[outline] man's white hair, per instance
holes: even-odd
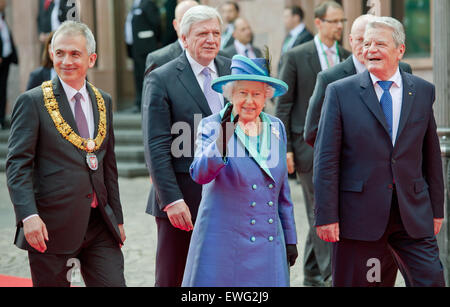
[[[370,29],[377,28],[390,28],[392,31],[392,35],[397,47],[401,45],[405,45],[405,43],[406,37],[404,28],[401,22],[400,23],[397,19],[390,17],[377,17],[376,19],[368,23],[366,27],[366,31]]]
[[[221,29],[223,25],[222,18],[217,10],[211,7],[203,5],[199,5],[191,8],[185,13],[182,19],[180,27],[181,35],[187,36],[189,33],[193,24],[204,21],[212,19],[218,19]]]
[[[89,55],[96,53],[96,42],[94,36],[92,32],[86,24],[80,22],[68,20],[61,24],[54,34],[51,43],[51,47],[54,52],[54,45],[56,38],[60,35],[66,35],[73,36],[82,35],[86,40],[86,47]]]

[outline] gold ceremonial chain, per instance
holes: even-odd
[[[52,81],[48,81],[43,83],[41,87],[43,92],[45,106],[55,125],[59,133],[67,140],[75,146],[80,149],[87,152],[92,152],[96,151],[101,147],[106,135],[106,109],[104,99],[98,90],[90,83],[89,84],[92,88],[96,97],[99,114],[98,134],[94,140],[85,139],[75,133],[75,132],[65,120],[60,113],[58,103],[54,95]],[[87,146],[94,142],[96,146]]]

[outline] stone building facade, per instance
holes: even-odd
[[[133,67],[131,60],[127,58],[124,40],[124,25],[128,10],[133,0],[77,0],[80,19],[91,27],[97,40],[98,46],[98,61],[96,67],[89,72],[89,80],[112,95],[115,102],[115,110],[121,110],[132,104],[134,96],[133,75],[132,71]],[[13,103],[18,95],[25,90],[29,74],[34,69],[39,66],[41,46],[38,40],[36,25],[38,6],[38,0],[9,0],[9,5],[7,9],[7,20],[12,30],[19,53],[20,65],[12,68],[9,81],[8,110],[10,111]],[[266,45],[270,48],[274,63],[278,63],[281,47],[286,34],[282,20],[283,10],[287,5],[296,4],[300,5],[305,11],[305,21],[309,29],[315,33],[313,12],[315,6],[324,0],[237,0],[241,8],[241,14],[249,20],[255,35],[255,45],[261,47]],[[382,15],[391,15],[394,1],[400,0],[338,0],[343,6],[348,20],[344,32],[343,45],[348,48],[348,34],[352,23],[355,18],[368,10],[373,3],[378,3],[375,10]],[[412,65],[415,73],[431,81],[433,77],[432,70],[432,61],[431,57],[405,60]],[[199,0],[204,4],[218,7],[226,0]]]

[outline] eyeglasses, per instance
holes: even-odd
[[[347,21],[347,19],[333,20],[321,19],[322,21],[333,24],[337,24],[340,23],[345,24]]]

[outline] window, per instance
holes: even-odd
[[[431,58],[431,7],[430,0],[392,0],[392,16],[396,18],[402,22],[405,28],[406,36],[406,51],[405,58]]]

